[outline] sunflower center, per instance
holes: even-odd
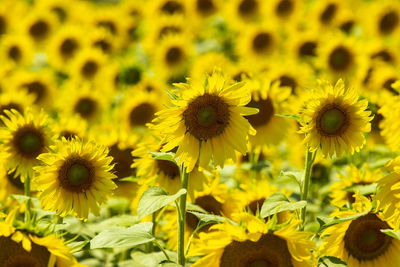
[[[13,172],[7,173],[6,178],[7,176],[7,179],[12,185],[21,190],[24,190],[24,183],[22,183],[20,175],[16,176],[16,174],[14,170]]]
[[[50,28],[47,22],[43,20],[37,20],[29,29],[29,34],[37,41],[39,41],[47,37],[47,36],[49,32]]]
[[[171,179],[179,178],[180,176],[180,171],[178,166],[174,163],[170,161],[166,160],[156,160],[157,166],[160,171],[166,176]]]
[[[137,106],[131,110],[129,117],[131,126],[145,126],[147,122],[148,124],[154,118],[155,108],[152,104],[148,103],[142,103]]]
[[[38,103],[42,101],[46,95],[47,91],[47,87],[41,82],[39,81],[36,81],[22,85],[26,88],[27,88],[28,92],[35,95],[36,97],[35,103]]]
[[[329,24],[331,22],[335,15],[337,11],[337,6],[335,4],[331,3],[325,8],[320,17],[321,22],[324,24]]]
[[[169,34],[180,33],[182,31],[181,28],[178,27],[173,25],[170,25],[162,27],[160,31],[159,32],[158,39],[160,39],[164,36]]]
[[[65,160],[64,164],[60,167],[58,175],[58,179],[60,183],[61,187],[69,191],[74,192],[81,192],[85,191],[90,188],[90,187],[94,181],[95,175],[94,171],[94,167],[90,161],[86,159],[82,158],[78,156],[71,156]]]
[[[186,110],[184,111],[183,116],[185,123],[186,128],[189,133],[195,137],[200,140],[205,140],[222,134],[229,123],[229,119],[230,115],[229,106],[222,98],[216,95],[208,94],[204,94],[196,98],[191,102],[189,104]]]
[[[348,125],[348,119],[345,112],[337,106],[328,106],[318,114],[317,123],[317,128],[321,134],[330,136],[335,135],[339,135],[345,131]]]
[[[243,242],[233,241],[225,247],[220,262],[220,267],[262,267],[266,266],[289,267],[293,266],[291,259],[292,258],[285,240],[272,234],[264,234],[259,240],[255,242],[248,240]]]
[[[251,100],[251,102],[245,106],[250,107],[251,107],[259,109],[258,113],[254,115],[246,116],[246,117],[250,123],[253,127],[260,127],[268,124],[272,118],[274,114],[274,108],[272,102],[270,98],[266,98],[268,99],[260,99],[259,101]]]
[[[137,67],[136,66],[132,66],[127,68],[120,74],[122,75],[122,79],[126,84],[133,85],[137,84],[141,79],[142,78],[142,74],[141,70]]]
[[[161,11],[164,13],[170,14],[179,13],[183,13],[184,9],[181,3],[174,1],[168,1],[161,7]]]
[[[75,112],[76,112],[81,116],[84,118],[89,118],[95,114],[97,107],[97,103],[92,99],[88,97],[85,97],[78,100],[74,108]]]
[[[7,24],[5,18],[2,16],[0,16],[0,35],[5,34],[6,32]]]
[[[275,10],[278,15],[282,17],[285,17],[291,14],[294,8],[294,6],[292,0],[281,0],[276,7],[276,10]]]
[[[258,2],[255,0],[243,0],[239,5],[238,10],[241,16],[246,17],[252,16],[253,15],[257,12],[258,6]]]
[[[42,132],[38,129],[31,125],[27,125],[22,127],[15,132],[13,139],[13,143],[16,150],[22,157],[34,159],[43,151],[45,146],[44,141],[44,136]]]
[[[399,22],[399,14],[394,11],[390,11],[383,15],[379,22],[379,31],[383,34],[389,34],[395,29]]]
[[[298,54],[300,57],[307,56],[316,56],[316,49],[317,45],[316,42],[310,41],[306,41],[301,45],[299,49]]]
[[[22,54],[21,50],[18,46],[14,45],[13,46],[12,45],[8,51],[8,57],[15,61],[15,62],[19,62],[21,60]]]
[[[112,21],[101,21],[97,23],[97,27],[98,26],[105,29],[111,33],[111,34],[115,35],[117,32],[117,28],[114,22]]]
[[[81,70],[82,75],[86,78],[89,79],[93,78],[96,74],[98,71],[99,67],[97,63],[93,60],[88,60],[83,66]]]
[[[215,7],[213,1],[211,0],[197,0],[196,5],[197,10],[202,14],[204,15],[208,15],[214,12],[215,11]]]
[[[108,41],[104,39],[99,39],[101,40],[98,40],[94,42],[94,46],[99,48],[105,53],[110,53],[111,51],[112,46]]]
[[[115,163],[114,168],[115,173],[119,179],[130,176],[133,174],[133,169],[130,167],[134,159],[132,155],[131,156],[132,149],[128,148],[124,149],[120,149],[117,144],[114,144],[114,145],[110,147],[109,154],[109,155],[113,157],[113,162],[111,163]]]
[[[64,59],[68,59],[72,57],[78,48],[78,44],[77,41],[71,38],[66,38],[62,43],[60,47],[60,51],[62,56]]]
[[[263,204],[265,200],[265,198],[262,198],[254,200],[253,201],[249,203],[247,207],[248,207],[248,208],[252,213],[252,214],[256,215],[258,210],[259,211],[260,211]]]
[[[344,240],[345,244],[344,245],[347,252],[352,256],[357,259],[361,261],[372,260],[378,257],[387,251],[393,239],[379,230],[384,229],[390,229],[389,225],[385,222],[381,220],[374,214],[368,214],[358,218],[351,222],[345,234]]]
[[[195,204],[199,206],[209,213],[216,215],[222,215],[223,208],[222,204],[211,195],[206,195],[196,198],[196,199],[194,203]],[[186,223],[191,230],[195,230],[197,226],[199,221],[197,217],[194,215],[190,213],[186,213]],[[203,231],[207,231],[212,224],[205,226],[200,230]]]
[[[265,53],[270,47],[272,43],[272,39],[269,33],[266,33],[265,32],[257,34],[253,40],[253,41],[252,45],[255,52],[260,53]]]
[[[329,57],[329,63],[330,67],[336,71],[345,71],[351,65],[353,61],[353,57],[350,51],[346,48],[342,46],[339,46],[332,51]]]
[[[166,54],[165,59],[168,65],[175,65],[179,63],[183,60],[184,54],[180,47],[172,47],[170,48],[169,48]]]
[[[286,75],[282,75],[279,79],[281,88],[286,86],[291,88],[293,93],[295,92],[295,88],[297,87],[297,83],[295,79],[293,77]]]
[[[30,252],[25,250],[20,243],[16,243],[8,237],[0,236],[0,246],[2,249],[2,253],[0,253],[0,266],[9,267],[35,267],[48,266],[50,254],[46,247],[40,246],[32,242],[31,243],[32,247]]]
[[[346,33],[350,33],[350,32],[352,29],[355,23],[353,20],[348,20],[350,21],[347,21],[341,24],[340,27],[341,30]]]

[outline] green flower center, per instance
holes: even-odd
[[[14,136],[13,141],[14,146],[19,154],[26,158],[36,158],[43,151],[44,147],[44,137],[42,132],[33,126],[25,126],[16,131]]]
[[[198,116],[198,121],[200,125],[207,126],[211,124],[215,118],[216,112],[214,107],[210,106],[206,107],[205,107],[200,110]]]
[[[60,183],[61,187],[62,187],[66,190],[74,192],[82,192],[88,190],[91,186],[94,181],[95,177],[95,171],[94,167],[90,161],[75,155],[67,158],[64,163],[60,168],[58,172],[58,179]]]
[[[70,168],[68,172],[68,179],[71,184],[76,186],[84,183],[88,180],[89,174],[89,170],[84,166],[80,164],[73,164]]]
[[[326,111],[322,114],[320,124],[321,122],[321,127],[324,132],[329,133],[334,133],[338,131],[343,125],[345,121],[345,117],[344,113],[340,110],[336,108],[332,108],[332,109]]]

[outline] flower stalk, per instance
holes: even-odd
[[[301,200],[303,200],[307,201],[308,193],[310,186],[312,169],[312,165],[315,159],[316,152],[310,152],[309,148],[307,145],[305,163],[305,168],[303,177],[301,185]],[[306,209],[307,205],[305,205],[300,211],[300,217],[302,221],[301,228],[301,230],[304,230],[306,215]]]
[[[185,266],[185,242],[184,238],[186,209],[186,206],[187,192],[180,197],[178,212],[178,252],[177,250],[178,258],[178,262],[181,266]],[[188,184],[189,174],[186,170],[186,169],[182,164],[181,171],[181,188],[182,188],[187,190]]]

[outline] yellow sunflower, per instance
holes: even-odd
[[[68,140],[71,139],[76,136],[80,138],[80,139],[84,139],[87,135],[88,125],[87,126],[87,121],[82,118],[77,114],[59,114],[59,118],[55,121],[54,126],[54,131],[57,135],[60,140],[63,137]]]
[[[19,33],[7,35],[1,40],[0,57],[5,61],[11,62],[15,65],[20,66],[28,66],[32,63],[34,54],[34,50],[32,42],[27,36]]]
[[[32,167],[38,164],[40,162],[35,158],[40,154],[45,152],[48,146],[52,144],[54,138],[47,115],[43,111],[39,113],[35,112],[28,108],[21,114],[16,109],[8,110],[4,110],[5,116],[1,116],[1,118],[6,127],[0,128],[0,137],[3,142],[1,145],[1,149],[5,154],[4,160],[6,168],[11,170],[15,170],[15,176],[21,176],[22,182],[27,176],[32,177],[33,173]]]
[[[381,170],[376,170],[372,171],[367,164],[364,164],[359,170],[356,166],[352,165],[346,167],[347,175],[338,174],[340,181],[336,182],[331,185],[330,190],[331,204],[338,207],[342,207],[348,203],[352,204],[355,200],[353,196],[355,189],[349,191],[348,188],[355,186],[364,186],[379,182],[377,181],[382,178]],[[371,193],[367,196],[371,197]]]
[[[335,216],[340,218],[360,215],[359,217],[331,226],[324,231],[322,235],[323,239],[323,243],[320,248],[320,256],[333,256],[341,259],[346,262],[348,267],[375,266],[397,266],[400,262],[399,254],[400,250],[400,241],[389,236],[382,232],[383,229],[392,229],[388,223],[377,210],[373,209],[370,201],[365,197],[355,193],[355,202],[353,205],[354,210],[342,211],[336,211],[330,216]]]
[[[56,28],[58,23],[56,15],[51,13],[48,13],[43,10],[39,10],[39,8],[34,8],[29,12],[27,16],[23,19],[21,24],[26,34],[38,45],[42,45],[49,38]]]
[[[245,154],[247,149],[246,145],[248,133],[254,134],[255,131],[246,119],[241,116],[246,115],[251,115],[257,113],[257,109],[244,107],[251,99],[251,93],[243,87],[243,83],[238,83],[230,84],[219,71],[214,71],[214,73],[206,79],[205,84],[201,81],[197,81],[175,84],[181,91],[172,102],[172,107],[158,112],[152,128],[160,132],[164,139],[165,144],[162,151],[169,151],[178,146],[176,154],[178,158],[178,164],[184,163],[188,172],[192,171],[198,161],[201,167],[207,167],[212,158],[216,166],[223,166],[227,158],[236,159],[235,150]]]
[[[225,73],[230,74],[232,73],[234,67],[231,61],[223,54],[214,51],[210,51],[203,54],[196,55],[193,60],[193,63],[190,70],[190,77],[195,80],[202,80],[209,75],[213,73],[215,67],[224,70]]]
[[[6,203],[9,196],[15,194],[23,195],[24,193],[24,184],[21,180],[20,176],[15,177],[15,172],[9,171],[2,166],[0,169],[0,202]]]
[[[76,80],[79,82],[85,81],[92,82],[101,77],[102,77],[103,71],[106,64],[107,58],[105,54],[99,49],[95,48],[84,48],[79,51],[71,62],[68,67],[69,74],[71,75],[71,79]]]
[[[108,154],[108,149],[91,141],[89,142],[84,142],[77,138],[69,140],[64,139],[50,147],[50,151],[37,156],[42,165],[34,168],[36,175],[33,181],[38,191],[42,191],[38,195],[41,205],[45,210],[54,211],[61,216],[72,214],[81,219],[87,219],[89,211],[93,212],[97,216],[99,216],[100,205],[104,203],[112,193],[116,186],[112,180],[117,177],[111,171],[113,167],[111,163],[113,159]]]
[[[247,213],[236,214],[236,221],[240,221],[241,225],[233,225],[228,222],[212,226],[209,233],[200,233],[199,238],[194,240],[189,255],[205,255],[191,266],[195,267],[214,267],[218,266],[223,267],[268,266],[292,266],[296,267],[305,266],[316,266],[315,258],[311,251],[317,246],[309,239],[313,233],[305,232],[298,232],[296,229],[300,222],[294,219],[290,223],[279,229],[274,229],[272,224],[266,224],[261,220]]]
[[[65,244],[63,239],[58,238],[53,234],[45,236],[40,236],[15,229],[11,224],[10,217],[9,215],[4,222],[0,222],[0,245],[2,248],[2,252],[0,255],[0,266],[45,266],[52,267],[56,266],[61,267],[76,267],[81,266],[73,256],[71,251],[72,249]]]
[[[365,138],[363,134],[370,131],[371,128],[370,121],[374,118],[370,116],[371,112],[367,110],[368,100],[358,100],[359,96],[353,88],[345,88],[344,81],[340,80],[333,86],[327,82],[320,82],[319,87],[311,92],[309,100],[306,104],[306,108],[302,111],[301,128],[300,132],[306,134],[304,143],[309,145],[311,151],[315,151],[320,147],[324,156],[332,156],[336,153],[337,156],[341,156],[343,152],[350,152],[352,155],[355,151],[359,152],[365,143]]]
[[[0,115],[7,116],[4,111],[14,109],[21,113],[23,113],[25,109],[29,107],[33,108],[34,107],[35,95],[31,94],[30,94],[25,90],[20,90],[8,87],[0,93]],[[1,120],[0,125],[4,125],[2,121]]]
[[[368,19],[364,19],[364,27],[370,35],[375,36],[383,37],[392,36],[399,32],[400,28],[400,5],[397,1],[385,0],[383,1],[375,2],[371,2],[371,4],[365,6],[364,13],[367,9],[369,14]]]

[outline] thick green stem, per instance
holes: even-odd
[[[301,200],[303,200],[307,201],[308,193],[310,185],[311,178],[312,166],[315,156],[315,153],[313,156],[313,153],[309,151],[309,150],[308,146],[306,152],[305,166],[304,175],[302,180],[301,189]],[[306,206],[305,206],[301,209],[300,214],[300,216],[302,221],[301,230],[305,229],[304,228],[306,216]]]
[[[178,252],[177,250],[178,258],[178,262],[181,266],[185,266],[185,244],[184,236],[185,226],[186,204],[187,192],[181,196],[180,199],[179,207],[178,212]],[[182,165],[181,172],[181,188],[182,188],[187,190],[188,185],[189,173],[186,172],[186,167],[185,169]]]

